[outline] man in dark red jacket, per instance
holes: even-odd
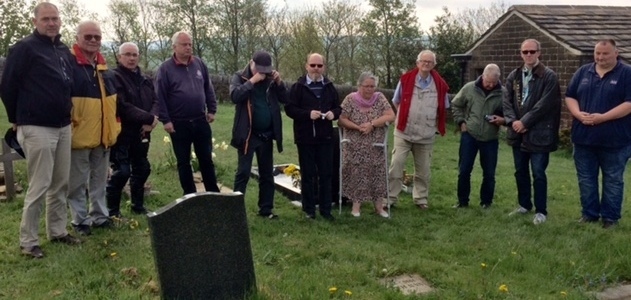
[[[405,163],[408,153],[412,152],[415,168],[413,187],[413,200],[416,206],[422,210],[428,209],[428,201],[431,157],[436,133],[445,134],[446,109],[449,102],[447,95],[449,87],[443,78],[433,69],[436,64],[436,56],[432,51],[424,50],[419,53],[416,63],[416,68],[402,75],[394,94],[393,102],[397,108],[396,127],[394,133],[394,149],[389,174],[389,187],[388,196],[391,204],[396,203],[398,195],[402,189],[402,180]]]
[[[158,123],[158,101],[151,81],[142,74],[138,64],[140,56],[138,46],[130,41],[121,45],[117,56],[119,65],[114,71],[117,79],[117,91],[119,103],[124,102],[131,104],[125,107],[127,111],[123,114],[119,114],[121,118],[121,132],[111,151],[110,160],[113,172],[108,181],[106,189],[107,205],[110,217],[121,217],[120,206],[122,189],[128,180],[130,181],[131,209],[133,213],[142,214],[147,213],[144,203],[144,185],[151,172],[150,164],[147,158],[150,141],[150,133]]]

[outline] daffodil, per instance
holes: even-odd
[[[211,155],[213,159],[217,157],[216,156],[215,152],[212,152]]]
[[[499,291],[502,292],[507,293],[509,291],[507,285],[505,284],[503,284],[499,286]]]
[[[565,291],[561,291],[560,293],[562,297],[566,297],[567,296],[567,292]]]
[[[214,144],[216,140],[213,136],[212,141],[213,145]]]
[[[348,290],[344,290],[346,291],[344,292],[346,296],[351,296],[352,294],[352,292]]]
[[[165,144],[170,144],[171,142],[170,138],[168,137],[170,136],[164,136],[163,141]]]
[[[283,171],[284,174],[288,176],[292,176],[290,175],[296,170],[296,166],[292,164],[291,164],[287,166]]]
[[[487,267],[487,264],[485,263],[481,263],[481,268],[483,268],[483,269]]]
[[[117,255],[117,253],[115,252],[113,252],[109,255],[112,257],[118,256]]]
[[[338,289],[336,288],[338,287],[330,287],[329,290],[330,293],[332,294],[336,293]]]

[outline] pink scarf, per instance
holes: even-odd
[[[375,103],[379,97],[380,93],[381,92],[376,92],[372,95],[370,99],[365,99],[357,92],[352,92],[354,93],[350,93],[351,97],[360,108],[371,108]]]

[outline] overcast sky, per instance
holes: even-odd
[[[420,23],[423,30],[427,31],[434,23],[434,18],[442,13],[442,6],[448,7],[450,11],[456,12],[460,9],[469,8],[487,7],[491,3],[499,0],[444,0],[438,1],[420,0],[416,0],[417,14]],[[552,5],[601,5],[604,3],[608,6],[627,6],[631,5],[631,1],[627,0],[610,0],[606,1],[600,0],[512,0],[503,2],[508,6],[517,4]],[[319,8],[328,0],[267,0],[269,5],[276,6],[283,6],[286,2],[290,9],[305,7]],[[110,0],[76,0],[90,11],[97,12],[102,15],[107,11],[107,5]],[[368,1],[356,0],[347,0],[353,3],[363,3],[368,9]]]

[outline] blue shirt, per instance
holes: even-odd
[[[566,91],[566,97],[577,99],[580,111],[591,113],[605,113],[610,110],[625,102],[631,102],[631,66],[618,62],[615,67],[601,78],[595,70],[595,62],[580,67],[574,75]],[[573,143],[586,146],[619,147],[631,145],[631,114],[624,117],[593,126],[583,124],[574,118],[571,133]]]
[[[418,77],[418,85],[419,85],[421,89],[425,89],[429,87],[433,80],[432,76],[428,74],[427,78],[423,79],[420,75],[420,74],[416,77]],[[392,101],[395,105],[399,105],[401,100],[401,81],[399,80],[394,93]],[[447,110],[450,106],[450,103],[449,98],[447,93],[445,96],[445,107]]]

